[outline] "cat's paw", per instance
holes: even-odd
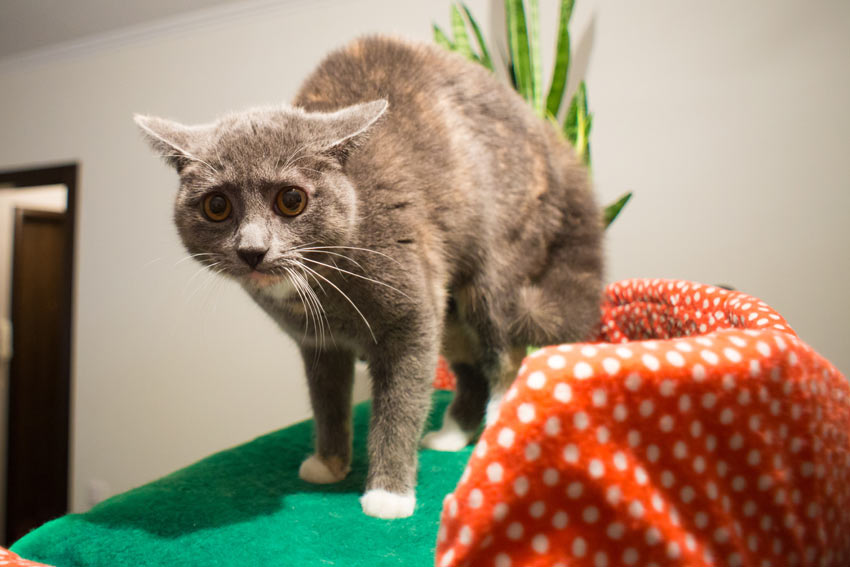
[[[458,429],[442,429],[437,431],[433,431],[425,435],[421,441],[421,445],[426,448],[434,450],[452,452],[461,450],[469,444],[473,435]]]
[[[373,489],[367,491],[360,499],[361,504],[363,511],[366,515],[383,519],[391,519],[404,518],[412,515],[415,507],[416,500],[413,492],[406,494],[398,494],[379,489]]]
[[[315,455],[310,455],[301,465],[299,471],[299,477],[304,481],[316,484],[328,484],[338,482],[344,479],[348,472],[348,467],[342,466],[334,466],[339,463],[326,462]]]

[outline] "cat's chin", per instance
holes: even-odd
[[[253,271],[241,277],[249,285],[259,289],[264,289],[280,283],[287,279],[284,276],[268,274],[256,271]]]

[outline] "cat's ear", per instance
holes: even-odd
[[[350,152],[365,136],[386,111],[389,104],[384,98],[369,102],[353,105],[323,116],[322,119],[325,124],[322,144],[324,151],[331,154],[342,162],[346,160]]]
[[[152,148],[171,165],[180,172],[190,161],[199,161],[192,153],[192,148],[196,147],[206,133],[207,126],[186,126],[176,122],[157,117],[135,114],[134,119],[135,123],[139,126]]]

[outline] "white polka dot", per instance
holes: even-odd
[[[607,527],[606,532],[607,536],[611,539],[616,540],[620,540],[625,532],[625,527],[622,523],[618,522],[613,522]]]
[[[719,357],[712,351],[706,350],[702,350],[700,353],[701,358],[708,363],[712,365],[716,365],[719,361]]]
[[[732,487],[734,491],[738,492],[742,492],[746,487],[746,481],[743,476],[737,476],[733,478]]]
[[[541,518],[546,511],[546,505],[541,499],[536,502],[528,507],[528,514],[533,518]]]
[[[688,452],[687,445],[683,441],[679,441],[674,444],[673,451],[674,456],[678,459],[682,459],[686,457]]]
[[[706,376],[706,371],[704,367],[700,364],[694,364],[692,368],[692,376],[695,381],[699,382],[704,380]]]
[[[527,385],[531,388],[537,390],[541,389],[545,385],[546,377],[544,373],[540,371],[535,371],[530,374],[527,379]]]
[[[580,537],[576,537],[573,541],[572,546],[572,552],[573,556],[581,558],[585,556],[587,548],[587,545],[584,539]]]
[[[583,430],[587,428],[589,424],[589,419],[587,413],[581,411],[574,413],[573,419],[573,423],[575,428],[579,430]]]
[[[529,461],[533,461],[540,457],[541,451],[540,445],[534,442],[529,442],[525,448],[525,458]]]
[[[628,389],[632,391],[637,391],[641,384],[641,379],[639,373],[632,373],[625,379],[625,384]]]
[[[685,341],[681,340],[680,341],[676,341],[675,348],[680,351],[683,352],[692,352],[693,349],[689,343]]]
[[[632,351],[627,348],[623,347],[618,347],[615,351],[620,358],[627,359],[634,355],[633,354]]]
[[[567,490],[567,495],[572,499],[578,499],[582,495],[583,491],[583,483],[575,481],[568,485]]]
[[[747,460],[748,464],[754,467],[759,465],[761,461],[761,456],[758,450],[753,449],[748,453]]]
[[[522,497],[528,492],[529,488],[529,482],[526,476],[520,476],[514,481],[513,485],[514,491],[518,497]]]
[[[512,540],[518,540],[522,537],[524,530],[523,525],[518,522],[512,522],[508,527],[506,533],[507,537]]]
[[[740,449],[743,445],[743,436],[739,433],[735,433],[730,437],[729,442],[729,447],[734,450]]]
[[[613,412],[613,416],[615,420],[620,422],[625,421],[628,415],[628,411],[624,404],[617,404],[614,408]]]
[[[599,426],[596,431],[596,435],[598,443],[607,443],[610,438],[610,432],[607,427],[603,426]]]
[[[439,566],[443,567],[449,567],[454,560],[454,549],[449,549],[443,556]],[[462,543],[462,538],[461,541]]]
[[[605,551],[599,551],[594,554],[594,567],[609,567],[608,557]]]
[[[675,351],[668,351],[665,355],[665,357],[669,363],[676,367],[681,367],[685,365],[685,360],[683,356],[679,352]]]
[[[459,534],[459,540],[461,544],[468,546],[471,542],[472,538],[472,534],[471,529],[465,525],[460,528]]]
[[[529,423],[534,420],[535,416],[535,410],[534,406],[530,403],[522,403],[518,408],[517,412],[517,416],[520,422],[525,423]]]
[[[706,513],[702,512],[698,512],[694,517],[694,522],[697,527],[703,530],[708,524],[708,517]]]
[[[661,534],[657,527],[653,526],[648,529],[645,533],[645,540],[647,544],[651,546],[656,545],[661,541]]]
[[[666,550],[667,552],[667,556],[671,559],[677,559],[680,555],[680,549],[679,544],[675,541],[668,541]]]
[[[563,455],[564,460],[570,463],[577,463],[579,456],[579,452],[578,447],[574,444],[569,444],[564,448]]]
[[[567,526],[568,520],[568,515],[563,511],[558,511],[553,515],[552,520],[552,525],[557,529],[562,529]]]
[[[561,430],[561,423],[559,417],[552,416],[547,419],[544,425],[544,430],[547,435],[553,436],[558,434]]]
[[[484,439],[480,439],[476,447],[474,452],[477,457],[482,458],[486,455],[487,451],[487,443]]]
[[[453,518],[457,515],[458,507],[457,501],[453,498],[449,501],[448,506],[448,508],[449,516]]]
[[[661,512],[663,510],[664,504],[663,500],[658,493],[654,493],[651,498],[651,503],[653,507],[657,512]]]
[[[570,401],[572,397],[572,391],[569,385],[564,383],[558,383],[555,387],[553,393],[555,399],[561,402],[566,403]]]
[[[687,504],[691,502],[695,496],[695,490],[690,486],[686,486],[681,489],[680,494],[680,498],[683,503]]]
[[[646,470],[639,466],[635,468],[635,479],[638,485],[642,485],[646,484],[648,480],[648,476]]]
[[[660,366],[658,359],[654,356],[649,354],[644,354],[642,357],[642,361],[645,366],[652,371],[657,371]]]
[[[714,530],[714,540],[719,544],[723,544],[729,540],[729,531],[725,528],[721,527]]]
[[[675,477],[671,471],[666,470],[662,472],[661,478],[661,482],[664,487],[668,488],[672,487],[675,482]]]
[[[726,425],[731,424],[734,419],[734,412],[730,408],[726,408],[721,411],[720,416],[720,422]]]
[[[546,552],[549,548],[549,544],[548,540],[545,535],[541,534],[537,534],[532,540],[531,544],[533,549],[538,553],[542,554]]]
[[[717,396],[712,392],[708,392],[702,396],[702,405],[705,409],[709,409],[713,408],[717,400]]]
[[[483,503],[483,495],[482,491],[476,488],[470,491],[468,501],[470,508],[479,508]]]
[[[565,357],[559,354],[551,355],[547,360],[547,364],[551,369],[558,370],[563,369],[566,365],[566,361]]]
[[[592,401],[594,406],[599,407],[605,406],[607,402],[607,392],[603,389],[599,388],[594,390],[592,394]]]
[[[642,502],[635,500],[630,503],[629,508],[629,514],[635,518],[641,518],[644,513],[644,508]]]
[[[654,444],[650,444],[647,448],[646,452],[647,460],[653,463],[657,462],[660,456],[660,450],[658,446]]]
[[[689,411],[691,407],[691,399],[689,395],[685,394],[679,397],[678,404],[679,411],[683,413]]]
[[[736,350],[730,347],[725,347],[723,351],[724,356],[730,361],[734,363],[740,362],[743,356]]]
[[[591,366],[586,362],[583,361],[578,363],[574,366],[573,373],[576,379],[587,379],[593,375],[593,370]]]
[[[606,500],[613,506],[617,505],[621,501],[622,497],[622,490],[617,486],[609,486],[606,492]]]
[[[495,521],[499,522],[505,519],[508,513],[509,509],[507,504],[500,502],[495,505],[493,509],[493,517]]]
[[[595,356],[598,352],[596,348],[590,345],[585,345],[587,346],[582,347],[580,353],[585,356],[590,357]]]
[[[744,516],[749,517],[754,516],[757,512],[757,506],[755,502],[749,499],[743,506],[743,512]]]
[[[719,494],[717,486],[715,483],[710,481],[706,485],[706,494],[708,498],[712,500],[716,500]]]
[[[628,444],[632,447],[636,447],[640,444],[641,438],[640,432],[636,430],[630,430],[627,435],[627,440]]]
[[[653,413],[654,409],[654,405],[652,401],[647,399],[641,402],[639,409],[640,414],[645,417],[649,416]]]
[[[498,435],[497,442],[502,446],[506,448],[510,448],[513,444],[515,436],[514,430],[506,427],[500,431]]]
[[[503,469],[502,465],[496,462],[493,462],[488,465],[486,469],[486,473],[488,478],[491,482],[500,482],[503,477]]]
[[[767,344],[762,341],[758,341],[756,344],[756,348],[761,355],[765,357],[770,356],[771,352],[770,348]]]
[[[603,476],[605,472],[604,466],[601,460],[597,459],[592,459],[589,464],[588,470],[590,475],[594,478],[599,478]]]
[[[701,456],[697,456],[693,462],[693,467],[696,472],[702,474],[706,469],[706,463],[705,459]]]
[[[621,365],[619,361],[614,358],[609,357],[602,360],[602,365],[604,370],[610,375],[616,374],[619,370]]]
[[[614,465],[618,470],[623,471],[628,467],[628,463],[626,455],[622,451],[618,451],[613,458]]]
[[[557,469],[551,467],[544,470],[543,477],[543,481],[545,485],[549,486],[553,486],[558,483],[559,477],[559,473]]]
[[[582,517],[585,523],[592,524],[599,520],[599,509],[593,506],[588,506],[583,510]]]
[[[508,555],[504,553],[499,553],[495,558],[495,567],[511,567],[511,561]]]
[[[669,415],[663,415],[659,422],[659,426],[661,430],[665,432],[669,432],[673,430],[674,424],[674,419]]]
[[[628,548],[623,552],[622,559],[623,563],[628,566],[635,565],[639,558],[639,554],[637,550],[633,548]]]

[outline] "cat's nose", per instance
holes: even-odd
[[[257,267],[262,261],[268,249],[247,248],[237,249],[237,255],[249,266],[253,269]]]

